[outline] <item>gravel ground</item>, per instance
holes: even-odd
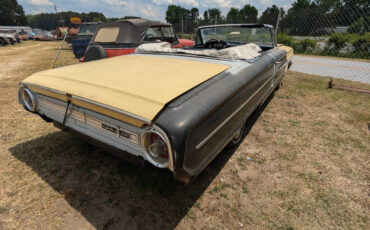
[[[327,76],[331,77],[344,79],[366,83],[370,83],[370,63],[362,62],[358,61],[340,60],[331,58],[327,58],[303,56],[299,56],[295,55],[293,58],[293,64],[291,70],[298,72],[323,76]]]

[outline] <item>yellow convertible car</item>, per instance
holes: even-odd
[[[235,146],[241,142],[247,118],[260,107],[273,91],[280,86],[282,78],[290,65],[293,52],[291,48],[277,45],[273,27],[269,25],[243,24],[205,26],[198,29],[194,48],[171,48],[169,43],[155,42],[139,46],[133,54],[68,66],[36,73],[20,82],[18,97],[25,109],[41,116],[45,121],[52,122],[61,129],[74,131],[108,147],[121,156],[129,156],[143,159],[157,167],[166,168],[173,172],[175,178],[186,182],[199,174],[226,145]]]

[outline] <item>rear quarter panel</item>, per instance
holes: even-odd
[[[156,121],[170,136],[174,151],[175,168],[183,168],[189,175],[198,175],[202,170],[222,149],[232,137],[236,130],[263,100],[272,92],[273,88],[272,78],[275,73],[275,64],[276,60],[281,58],[287,54],[283,51],[275,48],[261,56],[255,63],[242,65],[239,69],[232,68],[195,88],[171,103],[161,112]],[[219,126],[223,122],[242,106],[248,99],[249,101],[245,106],[232,116],[224,126],[217,131],[215,135],[199,148],[199,144]],[[251,98],[250,98],[259,88],[260,90]]]

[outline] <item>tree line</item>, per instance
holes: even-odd
[[[260,14],[255,6],[247,4],[240,8],[231,7],[226,15],[222,15],[220,9],[216,8],[210,8],[204,11],[202,17],[198,8],[187,9],[181,6],[175,5],[169,5],[166,12],[165,20],[173,25],[176,32],[193,33],[195,28],[202,25],[232,23],[259,23],[276,25],[279,11],[281,11],[281,19],[279,31],[290,35],[311,36],[315,36],[330,33],[330,28],[341,26],[349,27],[348,31],[351,33],[358,33],[362,34],[369,32],[370,12],[370,0],[295,0],[287,12],[275,5],[267,8]],[[72,16],[78,16],[85,22],[110,21],[127,18],[138,18],[135,16],[128,16],[121,18],[108,18],[102,13],[97,12],[81,13],[70,11],[58,13],[58,17],[53,13],[44,13],[33,15],[25,15],[22,6],[18,4],[17,0],[1,0],[0,9],[0,25],[28,25],[34,28],[40,28],[46,30],[50,30],[54,29],[58,26],[69,26],[69,18]]]
[[[196,27],[203,25],[214,24],[237,23],[256,23],[276,25],[280,9],[281,11],[280,31],[291,35],[310,36],[315,36],[329,33],[334,27],[349,26],[349,32],[358,33],[362,33],[369,32],[370,10],[370,0],[295,0],[287,12],[283,9],[273,5],[264,10],[258,18],[259,12],[255,6],[248,4],[239,9],[231,7],[226,15],[222,15],[220,9],[216,8],[210,8],[204,11],[201,18],[198,8],[187,9],[181,6],[175,5],[169,5],[166,12],[166,19],[169,23],[173,24],[177,32],[192,33]]]
[[[103,13],[97,12],[81,13],[70,11],[62,12],[58,13],[58,17],[55,13],[43,13],[32,15],[25,15],[23,8],[16,0],[1,0],[0,5],[0,25],[9,26],[30,26],[33,28],[39,28],[45,30],[53,30],[60,26],[70,26],[69,18],[72,16],[76,16],[81,18],[82,22],[90,22],[109,21],[113,21],[121,19],[132,18],[140,18],[136,16],[127,16],[120,18],[107,18]]]

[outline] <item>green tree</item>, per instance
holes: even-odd
[[[87,13],[81,13],[80,17],[81,17],[82,22],[93,22],[106,21],[106,17],[102,13],[98,12],[88,12],[90,13],[85,14]]]
[[[203,15],[203,19],[204,17],[203,22],[204,24],[208,24],[209,22],[208,11],[206,10]]]
[[[18,4],[17,0],[1,0],[0,5],[0,25],[13,25],[17,26],[26,25],[27,23],[26,17],[22,6]]]
[[[264,11],[259,19],[259,23],[264,24],[269,24],[275,26],[276,26],[277,21],[279,13],[280,9],[281,10],[281,17],[283,17],[285,13],[285,12],[282,7],[279,9],[276,5],[271,5],[273,6],[269,7]]]
[[[199,18],[199,9],[197,8],[192,8],[190,11],[191,18],[193,21],[197,21]]]
[[[238,15],[239,17],[239,22],[242,23],[256,23],[258,18],[257,19],[258,13],[258,12],[257,8],[248,4],[247,4],[242,8],[241,8]]]
[[[191,19],[191,11],[181,6],[175,5],[169,5],[166,12],[166,21],[172,24],[176,32],[177,31],[181,31],[184,26],[185,26],[185,30],[186,32],[187,22],[187,21]]]
[[[368,17],[362,17],[358,20],[350,25],[348,29],[348,32],[353,34],[357,33],[362,35],[366,33],[366,32],[370,32],[370,16],[366,16]]]
[[[210,24],[218,24],[222,23],[222,19],[220,10],[217,8],[210,8],[212,9],[208,9],[209,21]]]
[[[320,23],[329,21],[326,18],[324,19],[325,16],[320,13],[318,9],[318,5],[310,0],[297,0],[292,3],[292,7],[288,11],[286,15],[282,20],[280,26],[281,30],[288,33],[290,35],[296,35],[303,36],[314,35],[318,29],[329,25],[320,25]]]
[[[233,7],[232,6],[227,14],[226,18],[226,22],[228,23],[238,23],[239,21],[239,9]]]

